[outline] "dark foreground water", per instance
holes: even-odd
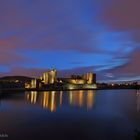
[[[41,139],[52,140],[135,140],[135,129],[140,129],[140,92],[135,90],[110,90],[96,91],[91,90],[87,91],[81,91],[47,92],[36,92],[14,93],[0,93],[0,139],[5,136],[5,139],[17,139],[21,140],[24,139],[29,140],[34,139],[43,140]]]

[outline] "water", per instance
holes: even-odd
[[[29,139],[33,139],[62,140],[125,140],[135,140],[134,136],[135,134],[135,129],[140,129],[140,92],[135,90],[108,90],[96,91],[91,90],[87,91],[82,91],[40,92],[11,93],[1,93],[0,100],[0,137],[3,134],[10,139]]]

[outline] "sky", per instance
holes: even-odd
[[[140,1],[138,0],[0,0],[0,76],[13,75],[21,75],[35,77],[39,76],[48,69],[54,68],[58,70],[58,76],[63,77],[61,76],[67,77],[73,74],[82,74],[88,72],[92,72],[97,73],[97,81],[119,81],[140,80],[140,63],[139,59],[140,53],[140,7],[139,9]]]

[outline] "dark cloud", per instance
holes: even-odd
[[[113,1],[112,5],[106,6],[103,11],[103,21],[104,21],[108,24],[110,24],[110,27],[114,28],[112,29],[125,30],[139,30],[140,28],[140,17],[139,15],[140,11],[139,4],[140,6],[140,1],[138,0],[117,0]]]
[[[132,43],[140,43],[140,17],[139,15],[140,11],[139,4],[140,6],[140,1],[138,0],[114,0],[112,4],[105,7],[102,13],[101,18],[102,22],[103,22],[107,25],[110,30],[117,31],[127,31],[130,35],[131,33],[132,38],[134,42]],[[139,44],[137,44],[138,46],[139,48]]]
[[[124,64],[126,65],[119,66],[119,67],[112,70],[110,70],[114,73],[127,74],[125,75],[129,74],[132,75],[136,75],[140,74],[140,63],[139,59],[140,53],[140,49],[135,50],[129,57],[128,55],[129,59],[128,57],[129,60],[128,63]]]
[[[11,43],[15,40],[17,39],[14,37],[10,38],[4,39],[0,39],[0,64],[2,65],[6,65],[8,66],[16,64],[23,62],[27,62],[25,61],[30,60],[28,58],[18,54],[16,51],[17,47],[17,46],[13,44],[15,43]]]
[[[84,74],[88,72],[94,72],[94,67],[92,66],[88,66],[90,67],[78,67],[70,69],[64,70],[60,70],[59,72],[59,76],[62,77],[71,77],[69,76],[75,74],[76,75],[80,75]]]
[[[15,42],[17,46],[26,49],[35,49],[54,50],[58,49],[59,50],[68,50],[76,51],[84,53],[95,52],[93,51],[98,50],[95,43],[93,34],[88,28],[86,30],[84,23],[82,22],[82,18],[80,11],[82,10],[78,3],[73,2],[75,1],[67,2],[58,2],[56,1],[53,3],[49,1],[24,1],[20,1],[20,4],[18,1],[14,0],[13,3],[9,2],[10,3],[2,1],[1,3],[2,3],[0,7],[1,12],[0,17],[2,22],[1,25],[1,31],[2,33],[11,32],[15,32],[16,35],[19,41]]]
[[[140,69],[139,64],[140,66],[139,58],[140,52],[139,47],[140,49],[140,17],[139,15],[140,11],[139,4],[140,6],[140,1],[138,0],[114,0],[113,3],[107,6],[107,4],[104,8],[101,17],[102,23],[103,21],[110,31],[115,32],[127,32],[131,38],[130,37],[125,39],[129,40],[124,44],[122,44],[122,46],[119,53],[119,50],[118,53],[118,58],[120,57],[129,61],[123,65],[117,66],[119,67],[115,67],[112,69],[106,71],[113,74],[114,76],[114,81],[116,77],[116,79],[133,79],[132,77],[136,77],[134,79],[140,74]],[[130,47],[133,49],[126,55],[122,56],[120,55],[126,47]],[[126,44],[128,42],[131,44]]]
[[[47,1],[42,1],[34,0],[36,1],[21,0],[20,2],[17,0],[10,1],[10,0],[6,1],[2,0],[0,3],[0,18],[1,22],[0,27],[0,59],[1,65],[9,65],[7,64],[14,65],[19,62],[22,63],[26,61],[33,63],[30,57],[25,57],[24,55],[18,54],[18,51],[23,50],[27,51],[31,50],[32,51],[36,50],[49,51],[51,50],[56,51],[72,51],[82,53],[94,53],[100,50],[96,46],[96,45],[93,33],[87,28],[85,23],[82,21],[81,10],[85,10],[74,1],[65,2],[65,1],[60,2],[56,1],[55,2]]]
[[[108,82],[111,81],[109,82],[130,81],[136,81],[140,80],[140,69],[139,65],[140,67],[140,61],[139,63],[138,59],[139,61],[140,49],[136,49],[138,50],[134,50],[132,54],[131,52],[131,54],[127,56],[127,61],[128,59],[127,63],[123,64],[124,65],[116,66],[116,67],[105,70],[102,71],[100,76],[99,80],[104,81],[106,81],[106,78]]]

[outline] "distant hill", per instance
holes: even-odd
[[[4,76],[6,77],[2,77],[1,76],[0,81],[14,81],[19,80],[17,81],[27,82],[32,81],[30,80],[34,78],[23,76]]]

